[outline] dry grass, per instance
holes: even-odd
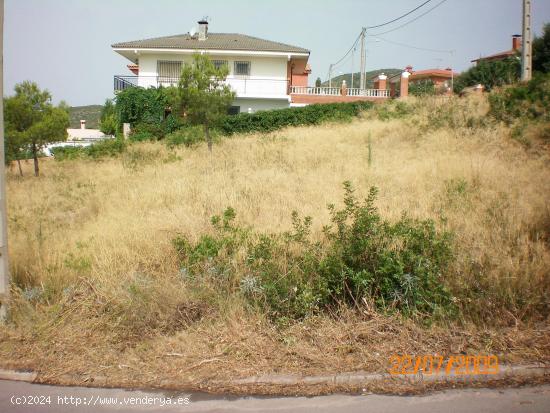
[[[417,114],[405,120],[360,119],[351,123],[289,129],[267,136],[247,136],[223,140],[210,155],[205,146],[178,150],[176,157],[159,144],[134,144],[122,158],[102,161],[43,161],[41,178],[31,178],[30,167],[22,180],[13,171],[8,178],[10,261],[16,288],[12,327],[0,329],[0,353],[4,366],[34,366],[51,382],[64,373],[106,375],[106,384],[161,384],[175,375],[186,378],[181,385],[196,385],[209,379],[272,372],[332,372],[348,370],[381,371],[392,353],[496,353],[508,361],[547,360],[550,355],[547,315],[550,291],[550,206],[550,168],[547,154],[529,154],[500,127],[427,129],[427,113],[433,106],[420,105]],[[435,219],[438,226],[455,232],[456,261],[448,279],[461,309],[461,318],[443,326],[427,328],[365,309],[310,319],[280,330],[259,314],[246,310],[239,296],[213,300],[190,291],[180,277],[176,253],[170,241],[180,232],[193,239],[210,230],[210,217],[230,205],[236,210],[238,222],[262,232],[280,232],[290,229],[290,211],[312,216],[316,235],[329,219],[326,204],[341,201],[344,180],[350,180],[362,195],[373,184],[381,189],[377,204],[385,218],[396,219],[404,212],[414,217]],[[368,135],[371,139],[372,163],[368,165]],[[483,111],[483,103],[469,111]],[[142,372],[152,381],[143,383]]]

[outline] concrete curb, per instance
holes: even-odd
[[[37,376],[37,372],[27,371],[20,371],[0,369],[0,380],[22,381],[29,382],[34,382]]]
[[[434,383],[477,383],[492,382],[513,379],[536,379],[550,374],[550,365],[539,364],[512,366],[500,365],[498,374],[486,375],[456,375],[453,370],[449,374],[441,373],[428,375],[420,373],[416,375],[391,375],[387,373],[379,374],[370,374],[363,372],[352,372],[329,375],[308,376],[300,375],[264,375],[228,380],[213,380],[210,384],[222,386],[253,386],[257,385],[266,386],[306,386],[324,385],[355,386],[382,383],[395,382],[407,384]],[[37,372],[0,369],[0,380],[35,382],[38,376]],[[97,384],[103,381],[98,379]]]
[[[449,374],[441,373],[426,375],[421,372],[416,375],[391,375],[387,373],[379,374],[368,374],[364,372],[351,372],[332,375],[314,376],[284,375],[269,375],[255,376],[239,379],[231,380],[229,384],[242,386],[251,385],[320,385],[324,384],[337,385],[356,385],[388,382],[389,381],[413,384],[418,383],[479,383],[517,378],[525,379],[542,377],[550,374],[550,366],[542,364],[531,364],[533,365],[510,366],[500,365],[498,374],[484,375],[456,375],[453,370]],[[228,383],[220,380],[212,384],[227,385]]]

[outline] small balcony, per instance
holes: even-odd
[[[288,83],[286,79],[268,78],[256,78],[231,76],[226,79],[226,84],[228,84],[238,97],[245,98],[260,98],[283,99],[288,99]],[[177,86],[180,78],[174,78],[158,76],[126,76],[118,75],[114,77],[114,92],[116,93],[128,88],[137,87],[164,87]]]

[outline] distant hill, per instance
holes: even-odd
[[[86,127],[90,129],[99,129],[99,122],[102,105],[89,105],[87,106],[81,106],[71,107],[69,112],[70,120],[70,128],[80,128],[80,120],[86,120]]]
[[[373,78],[379,74],[383,73],[389,77],[402,72],[402,69],[390,68],[385,69],[379,69],[367,72],[366,73],[366,88],[373,88]],[[332,86],[340,86],[345,79],[348,87],[353,87],[358,88],[360,81],[360,73],[356,72],[353,76],[354,76],[354,86],[351,85],[351,73],[343,74],[332,78]],[[328,81],[322,83],[322,86],[328,86]]]

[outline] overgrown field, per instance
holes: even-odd
[[[497,354],[503,362],[550,360],[549,308],[550,300],[550,165],[546,146],[525,145],[513,138],[512,128],[488,119],[485,99],[463,100],[429,99],[377,106],[351,122],[285,129],[267,134],[236,135],[221,140],[210,155],[204,143],[191,147],[170,147],[160,143],[134,143],[116,157],[42,161],[43,177],[18,177],[15,169],[8,177],[10,264],[14,285],[10,325],[0,328],[0,363],[3,367],[36,368],[44,381],[70,383],[75,377],[95,377],[97,384],[214,387],[212,380],[266,373],[325,373],[361,370],[379,372],[388,368],[391,354]]]

